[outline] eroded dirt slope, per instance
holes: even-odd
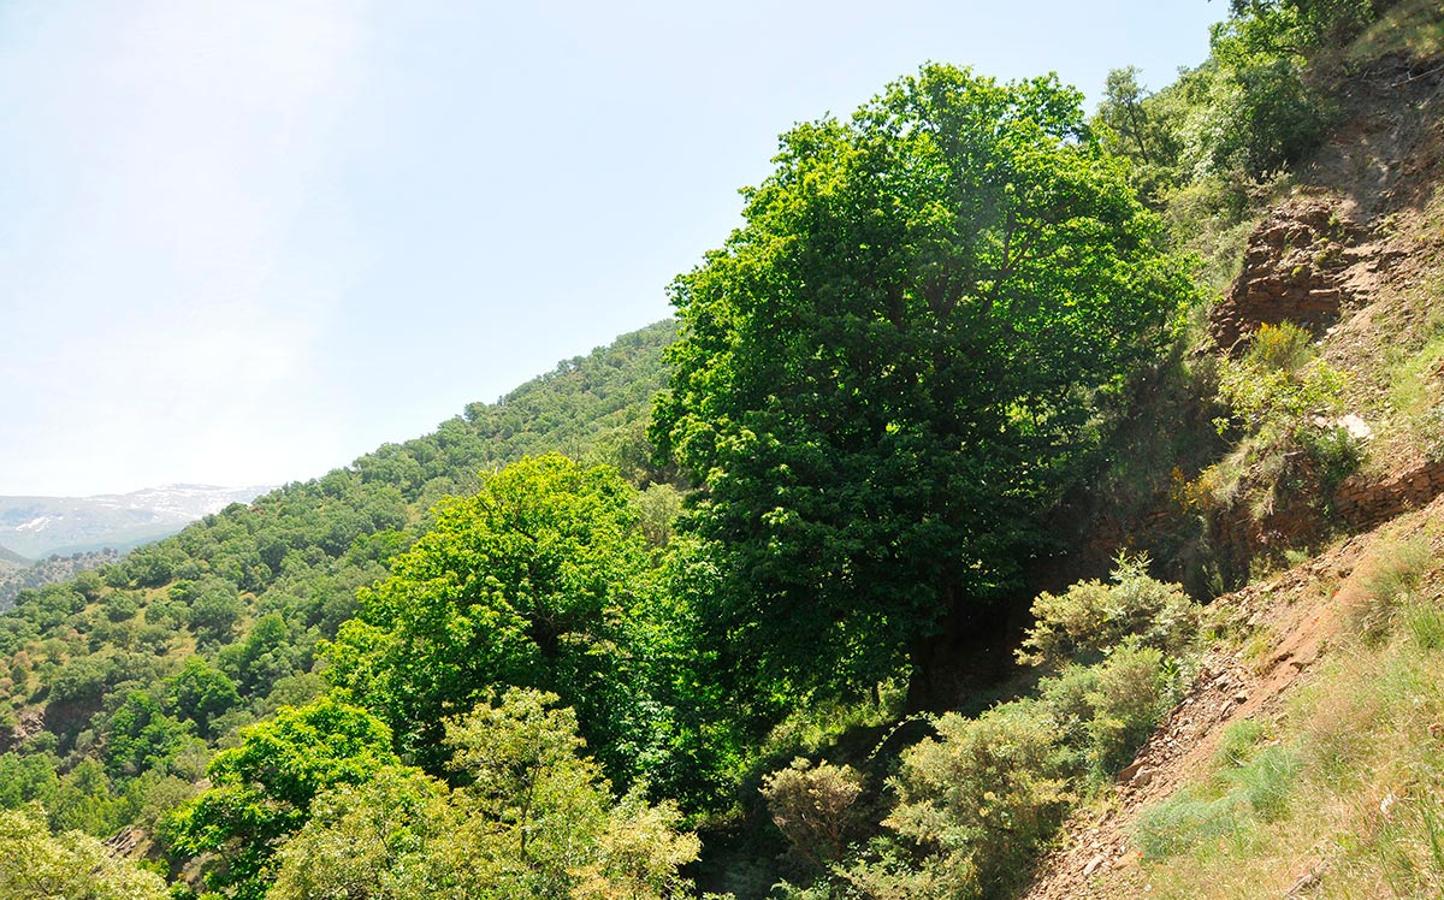
[[[1402,406],[1397,386],[1400,373],[1439,339],[1444,263],[1444,66],[1425,67],[1386,57],[1351,84],[1344,102],[1349,115],[1290,191],[1276,200],[1250,238],[1242,273],[1214,311],[1210,329],[1220,354],[1237,353],[1262,323],[1294,322],[1313,331],[1323,357],[1350,376],[1349,402],[1369,434],[1369,461],[1333,497],[1335,520],[1328,526],[1345,531],[1329,549],[1281,574],[1218,599],[1212,612],[1236,634],[1252,635],[1244,650],[1221,643],[1210,651],[1184,697],[1102,800],[1075,814],[1065,826],[1059,847],[1041,862],[1035,882],[1023,896],[1034,899],[1147,897],[1154,893],[1136,841],[1138,813],[1207,774],[1225,728],[1242,719],[1276,720],[1291,693],[1310,680],[1321,659],[1341,641],[1358,565],[1378,543],[1444,525],[1444,433]],[[1312,859],[1300,859],[1280,870],[1280,884],[1258,885],[1258,896],[1303,896],[1320,880]],[[1320,523],[1256,520],[1248,522],[1248,543],[1284,543]],[[1423,390],[1436,401],[1444,392],[1444,364],[1422,376]]]

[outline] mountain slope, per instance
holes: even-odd
[[[117,551],[108,549],[67,555],[53,555],[43,560],[14,568],[0,568],[0,612],[8,610],[21,591],[71,579],[82,572],[92,570],[119,559]]]
[[[1214,534],[1253,573],[1276,571],[1214,601],[1215,638],[1190,689],[1112,786],[1070,821],[1025,896],[1045,900],[1080,897],[1439,896],[1444,889],[1444,856],[1440,852],[1444,775],[1441,678],[1444,674],[1444,545],[1444,117],[1444,48],[1435,42],[1432,58],[1413,59],[1394,51],[1364,61],[1341,93],[1341,121],[1295,182],[1269,204],[1250,240],[1243,270],[1213,314],[1213,332],[1225,349],[1265,324],[1291,323],[1314,330],[1318,358],[1342,374],[1340,412],[1365,448],[1358,470],[1333,487],[1306,479],[1285,502],[1214,508],[1229,524]],[[1264,470],[1238,455],[1241,496],[1263,497]],[[1397,27],[1368,34],[1352,49],[1417,33]],[[1400,15],[1427,10],[1424,4],[1403,4]],[[1435,10],[1435,36],[1444,36]]]
[[[99,574],[21,594],[16,609],[0,618],[0,679],[0,750],[34,741],[43,728],[62,752],[69,752],[91,718],[115,703],[114,688],[161,690],[161,682],[192,652],[219,661],[239,685],[241,704],[222,725],[223,732],[265,714],[280,702],[297,702],[318,689],[311,671],[317,642],[330,637],[355,608],[354,589],[386,574],[386,561],[426,527],[430,505],[443,496],[472,489],[478,473],[530,453],[553,449],[608,459],[640,481],[653,476],[643,451],[651,398],[662,385],[662,351],[673,338],[674,325],[667,321],[622,337],[587,356],[570,360],[491,404],[475,404],[428,436],[384,447],[316,480],[288,485],[258,498],[252,506],[234,504],[166,539],[137,549]],[[33,669],[26,661],[48,646],[55,664]]]
[[[433,726],[500,685],[566,682],[563,703],[635,710],[643,740],[587,743],[641,760],[656,746],[680,769],[723,773],[697,788],[733,808],[710,818],[699,803],[700,886],[750,898],[1179,896],[1440,896],[1444,886],[1444,544],[1444,166],[1444,57],[1371,50],[1331,83],[1293,47],[1334,48],[1333,38],[1367,21],[1326,0],[1236,2],[1208,60],[1171,91],[1140,99],[1130,72],[1114,73],[1099,129],[1132,128],[1141,196],[1165,213],[1173,241],[1208,254],[1201,279],[1219,300],[1177,327],[1175,345],[1099,407],[1099,454],[1082,461],[1087,487],[1059,510],[1057,557],[1025,560],[1052,589],[1007,599],[1031,602],[1031,621],[972,627],[1020,665],[991,681],[961,681],[951,709],[933,717],[905,707],[905,672],[827,699],[765,677],[754,692],[708,662],[720,640],[775,641],[784,630],[725,613],[718,562],[688,534],[707,505],[678,520],[682,539],[608,550],[573,504],[545,503],[551,481],[500,476],[432,522],[434,500],[477,488],[477,471],[551,448],[612,463],[649,491],[637,495],[607,472],[619,535],[682,504],[647,454],[644,428],[673,326],[664,322],[572,362],[489,405],[477,403],[427,437],[384,447],[326,475],[229,508],[96,573],[24,593],[0,631],[0,801],[44,806],[52,828],[111,835],[117,853],[172,857],[171,878],[194,886],[206,854],[223,877],[277,846],[256,821],[312,817],[283,854],[290,869],[311,867],[321,846],[338,847],[339,884],[355,867],[353,849],[411,816],[381,777],[305,810],[315,784],[267,786],[274,773],[329,771],[346,740],[319,740],[311,715],[369,733],[349,779],[396,751],[415,763],[419,743],[392,744],[385,727],[349,702],[384,712],[396,738]],[[774,552],[786,535],[792,466],[757,473],[761,515],[740,516],[739,533],[760,521],[781,536],[739,563],[743,578],[792,559]],[[728,715],[754,694],[792,696],[758,747],[729,732]],[[446,832],[515,819],[525,856],[532,790],[499,790],[526,801],[496,818],[481,806],[416,830]],[[481,785],[502,770],[487,744],[516,744],[504,718],[475,719]],[[828,476],[828,493],[872,486],[870,465]],[[836,567],[841,591],[892,583],[883,566],[851,585],[857,566]],[[1436,3],[1380,0],[1357,10],[1413,9],[1444,25]],[[1319,11],[1344,17],[1300,44],[1301,29]],[[826,664],[812,630],[800,635],[802,664]],[[846,634],[863,647],[890,624],[873,620]],[[767,443],[747,433],[730,447],[766,459]],[[650,787],[687,802],[691,786],[657,779]],[[612,837],[636,850],[642,818]],[[567,846],[583,835],[571,819],[553,830]],[[759,592],[749,603],[781,609],[777,593]],[[262,868],[241,896],[265,893]],[[807,591],[795,611],[825,606]],[[1087,577],[1113,559],[1108,582]]]
[[[1349,540],[1303,564],[1216,602],[1214,613],[1229,637],[1212,649],[1187,694],[1102,799],[1073,818],[1025,897],[1041,900],[1151,895],[1178,898],[1280,896],[1425,896],[1444,887],[1444,861],[1430,858],[1428,816],[1437,809],[1441,760],[1439,723],[1444,576],[1437,563],[1444,526],[1444,499]],[[1364,610],[1380,601],[1379,582],[1403,576],[1415,587],[1396,602],[1394,625],[1373,635],[1360,630]],[[1280,799],[1260,812],[1239,788],[1258,778]]]
[[[0,569],[20,567],[28,566],[31,561],[25,557],[3,546],[0,546]]]

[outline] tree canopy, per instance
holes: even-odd
[[[493,690],[512,684],[555,691],[580,714],[584,729],[612,774],[631,779],[647,767],[649,746],[662,725],[646,698],[647,616],[654,585],[652,557],[640,523],[635,491],[610,467],[584,465],[557,454],[528,458],[484,477],[478,493],[439,504],[433,528],[393,563],[391,577],[360,593],[360,618],[346,624],[329,652],[331,679],[384,718],[404,738],[403,747],[434,766],[440,755],[442,719],[466,711]]]
[[[315,815],[283,849],[272,898],[455,898],[459,900],[572,897],[654,900],[688,895],[688,884],[677,871],[697,857],[698,838],[678,830],[680,816],[674,803],[648,804],[636,790],[615,802],[597,766],[585,753],[573,710],[556,706],[556,695],[514,688],[447,723],[448,770],[462,783],[455,791],[411,768],[391,766],[360,785],[341,784],[319,795],[312,807]]]
[[[935,64],[893,84],[850,118],[801,124],[783,136],[773,175],[746,193],[745,224],[671,290],[683,327],[669,354],[673,380],[657,403],[652,434],[662,454],[679,462],[704,488],[689,517],[729,580],[703,616],[738,668],[787,693],[862,686],[895,670],[901,652],[949,615],[985,603],[1015,585],[1021,560],[1040,541],[1039,518],[1069,482],[1097,434],[1097,397],[1118,388],[1133,366],[1156,349],[1192,289],[1182,265],[1162,249],[1159,223],[1138,201],[1125,168],[1101,150],[1085,123],[1080,94],[1049,77],[1007,84]]]
[[[222,854],[223,864],[208,871],[207,884],[228,890],[231,897],[257,899],[264,896],[275,866],[274,853],[278,845],[308,821],[312,800],[325,789],[338,785],[364,783],[386,766],[400,762],[391,751],[391,734],[384,724],[364,710],[325,698],[304,708],[283,708],[274,719],[244,729],[240,745],[217,754],[207,770],[212,786],[193,801],[173,822],[173,845],[192,856],[214,851]]]

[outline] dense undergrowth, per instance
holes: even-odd
[[[894,800],[882,821],[882,833],[864,842],[855,840],[864,830],[849,812],[863,792],[857,771],[823,762],[812,768],[800,759],[762,788],[774,820],[788,837],[793,858],[826,874],[806,888],[785,885],[777,895],[799,899],[841,896],[998,896],[1027,881],[1031,861],[1073,807],[1095,794],[1131,757],[1176,700],[1190,673],[1201,611],[1177,586],[1160,583],[1146,576],[1147,559],[1120,559],[1109,582],[1082,582],[1061,595],[1042,594],[1033,605],[1035,620],[1019,656],[1045,673],[1029,696],[995,705],[974,718],[950,712],[930,720],[935,734],[905,748],[886,786]],[[809,827],[809,823],[827,823],[839,830]]]
[[[1053,78],[1006,84],[940,65],[894,83],[850,119],[809,122],[784,135],[776,173],[747,194],[747,224],[673,288],[681,321],[634,333],[422,438],[222,513],[93,574],[24,594],[0,626],[0,886],[15,896],[680,897],[705,889],[796,898],[998,897],[1018,891],[1071,809],[1099,798],[1189,684],[1203,635],[1200,603],[1249,576],[1221,557],[1209,524],[1226,508],[1266,518],[1291,494],[1310,493],[1326,519],[1328,490],[1366,462],[1368,448],[1335,425],[1352,385],[1299,328],[1264,328],[1234,360],[1202,351],[1205,302],[1231,280],[1261,204],[1280,195],[1339,114],[1341,84],[1383,54],[1437,52],[1437,14],[1422,3],[1236,0],[1204,63],[1152,94],[1119,69],[1095,117]],[[1428,750],[1443,629],[1428,552],[1403,542],[1366,569],[1350,611],[1357,642],[1328,664],[1344,690],[1312,694],[1280,723],[1236,726],[1220,751],[1214,777],[1148,812],[1139,835],[1159,887],[1187,894],[1165,871],[1178,858],[1240,891],[1266,838],[1304,859],[1322,832],[1296,811],[1320,803],[1358,890],[1440,887],[1438,761]],[[1075,548],[1049,518],[1070,502],[1132,522],[1161,498],[1172,507],[1163,527],[1115,542],[1156,551],[1117,557],[1110,577],[1032,596],[1028,567]],[[1021,604],[1031,621],[1006,678],[948,683],[936,660],[1015,633],[978,633]],[[1437,334],[1396,360],[1409,420],[1428,421]],[[119,833],[138,864],[107,860],[94,839]]]

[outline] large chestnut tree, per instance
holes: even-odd
[[[651,434],[662,458],[678,462],[700,485],[689,519],[722,576],[701,617],[739,684],[751,683],[758,713],[802,696],[863,689],[897,670],[912,652],[914,703],[937,705],[930,641],[982,629],[986,611],[1018,585],[1021,564],[1039,544],[1042,517],[1076,476],[1079,460],[1099,440],[1099,397],[1118,389],[1138,363],[1156,354],[1192,290],[1184,266],[1164,249],[1159,221],[1138,202],[1125,163],[1106,154],[1086,127],[1081,94],[1050,77],[1005,84],[954,67],[932,65],[891,85],[850,117],[801,124],[782,136],[772,175],[745,191],[744,224],[671,289],[682,332],[670,352],[671,384],[658,400]]]

